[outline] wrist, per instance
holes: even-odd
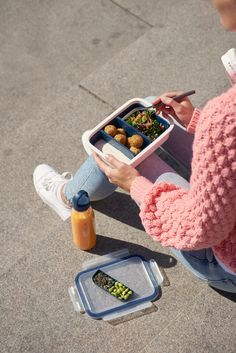
[[[138,173],[136,173],[133,175],[128,179],[129,183],[128,189],[130,190],[128,190],[130,193],[131,187],[133,183],[137,177],[141,176],[140,173],[136,172]]]

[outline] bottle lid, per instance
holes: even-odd
[[[77,211],[83,211],[87,210],[90,206],[90,200],[87,192],[83,190],[80,190],[72,199],[72,207]]]

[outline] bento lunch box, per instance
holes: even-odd
[[[83,143],[86,151],[96,152],[107,164],[106,158],[106,154],[112,154],[118,159],[129,165],[136,166],[140,164],[144,160],[166,141],[169,137],[170,133],[174,126],[174,121],[170,118],[165,118],[156,114],[155,117],[160,124],[166,129],[152,142],[150,138],[134,127],[126,122],[129,117],[141,108],[150,107],[150,102],[144,99],[139,98],[135,98],[128,101],[112,113],[91,130],[86,132],[86,139],[82,138]],[[106,125],[114,125],[118,128],[121,128],[125,130],[127,137],[130,137],[136,134],[140,135],[143,139],[143,144],[140,152],[136,155],[131,152],[129,148],[119,142],[103,130]]]

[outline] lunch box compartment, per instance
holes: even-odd
[[[116,279],[112,277],[100,270],[98,270],[92,277],[93,282],[102,289],[104,290],[111,295],[115,296],[118,300],[126,301],[130,299],[130,297],[134,298],[134,291],[130,288],[125,285],[126,284],[121,283]],[[117,297],[114,293],[110,292],[110,290],[109,289],[113,287],[113,288],[116,287],[116,289],[120,290],[120,286],[118,284],[119,288],[118,288],[116,284],[118,282],[124,286],[127,292],[131,292],[133,293],[129,294],[128,298],[120,297],[119,296]],[[104,277],[110,281],[110,284],[104,285],[102,283],[98,283],[98,282],[96,279],[97,276],[104,278]]]
[[[102,139],[107,142],[127,156],[130,160],[136,156],[129,150],[129,148],[119,142],[118,141],[108,134],[107,134],[103,129],[98,131],[95,135],[90,138],[90,144],[95,145],[98,140]],[[140,135],[143,139],[143,144],[141,148],[141,151],[147,147],[151,142],[151,140],[141,132],[130,125],[128,124],[123,120],[119,117],[117,117],[112,120],[106,125],[114,125],[118,128],[122,128],[126,131],[127,138],[132,136],[136,134]],[[106,124],[104,127],[105,128]]]
[[[139,108],[143,108],[139,105],[137,109],[136,107],[127,112],[129,113],[124,114],[124,113],[119,115],[121,116],[123,121],[129,126],[130,126],[138,132],[142,134],[144,136],[151,142],[153,142],[151,139],[139,130],[136,128],[128,124],[126,121],[129,117],[135,113],[138,109]],[[170,126],[170,124],[164,119],[160,116],[155,113],[155,116],[153,113],[152,118],[154,118],[161,124],[165,127],[165,130],[163,132],[167,130]]]
[[[123,121],[127,120],[127,118],[131,116],[133,113],[139,109],[141,109],[145,108],[145,106],[141,104],[136,104],[138,103],[134,104],[133,104],[126,109],[121,113],[120,112],[119,116]],[[155,115],[156,119],[162,124],[163,124],[166,129],[170,126],[170,124],[160,116],[156,114]]]
[[[111,145],[118,150],[124,154],[127,158],[132,159],[134,158],[134,154],[125,146],[117,141],[111,136],[104,131],[105,130],[99,130],[95,135],[90,138],[90,143],[95,146],[96,144],[99,140],[103,140]]]

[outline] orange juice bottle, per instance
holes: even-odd
[[[88,250],[94,247],[96,243],[95,220],[94,212],[90,204],[90,200],[87,191],[81,190],[73,197],[72,202],[72,206],[71,219],[73,240],[74,244],[81,250]]]

